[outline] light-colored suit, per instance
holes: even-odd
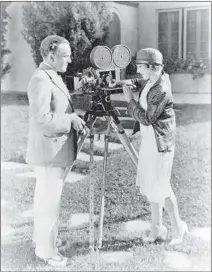
[[[39,67],[35,72],[30,81],[27,92],[29,101],[29,133],[27,151],[26,162],[33,165],[42,166],[65,167],[72,164],[76,157],[77,147],[76,131],[71,126],[71,119],[70,114],[74,111],[71,99],[68,90],[63,82],[61,77],[53,70],[48,66],[43,63],[41,63]]]
[[[39,67],[35,72],[31,79],[28,87],[29,111],[29,132],[26,161],[30,164],[34,165],[34,169],[36,177],[36,185],[34,197],[34,232],[33,239],[36,245],[35,254],[43,259],[49,258],[55,255],[58,251],[56,245],[56,240],[58,233],[58,222],[60,203],[63,185],[63,175],[66,166],[72,165],[76,157],[77,146],[76,131],[72,128],[71,121],[71,114],[74,110],[69,93],[60,76],[48,65],[41,63]]]

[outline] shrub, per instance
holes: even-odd
[[[6,60],[4,59],[7,54],[11,52],[10,51],[6,46],[6,43],[5,36],[7,29],[7,19],[9,15],[8,14],[6,10],[10,2],[1,2],[1,34],[2,32],[1,39],[1,58],[2,58],[1,62],[1,66],[2,76],[3,76],[7,73],[8,73],[10,69],[10,65],[4,61]]]
[[[72,50],[72,62],[71,67],[68,68],[67,73],[80,71],[84,68],[90,66],[89,59],[90,52],[94,46],[104,44],[108,34],[108,28],[111,18],[110,12],[108,10],[108,4],[105,2],[60,2],[56,1],[54,2],[32,2],[24,3],[23,8],[23,21],[24,29],[23,34],[26,41],[30,44],[34,60],[37,65],[41,62],[41,58],[39,50],[41,42],[46,36],[56,34],[65,37],[70,43]]]
[[[185,59],[178,59],[178,60],[169,58],[171,59],[165,59],[164,61],[165,71],[169,74],[176,72],[185,72],[193,74],[193,79],[204,76],[206,74],[210,74],[211,72],[211,65],[209,60],[196,60],[192,58]]]

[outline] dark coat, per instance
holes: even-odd
[[[71,126],[71,114],[74,110],[68,90],[63,82],[61,77],[53,70],[48,66],[43,63],[38,67],[30,80],[27,92],[29,101],[29,130],[27,150],[26,158],[26,162],[30,164],[41,166],[64,167],[72,165],[76,158],[77,148],[77,138],[76,131]]]
[[[136,122],[134,128],[134,133],[139,130],[139,123],[140,123],[146,126],[152,125],[154,130],[158,149],[159,152],[166,152],[171,151],[175,143],[176,125],[175,117],[175,113],[173,109],[173,100],[171,88],[171,85],[168,74],[163,73],[163,74],[153,86],[149,91],[147,95],[147,112],[140,106],[139,102],[136,102],[133,98],[130,102],[128,106],[128,111],[131,116],[135,118]],[[140,85],[140,79],[135,79],[131,81],[141,89],[138,97],[140,98],[141,93],[145,86],[145,83],[142,87]]]

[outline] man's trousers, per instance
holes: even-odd
[[[45,260],[49,258],[54,256],[58,251],[56,245],[56,240],[58,233],[58,222],[60,207],[60,203],[63,185],[63,176],[65,168],[57,167],[45,167],[35,166],[34,169],[36,177],[36,184],[34,198],[34,232],[33,239],[36,246],[35,253],[37,256]]]

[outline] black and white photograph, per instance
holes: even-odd
[[[211,2],[207,1],[1,1],[1,218],[1,271],[211,271]]]

